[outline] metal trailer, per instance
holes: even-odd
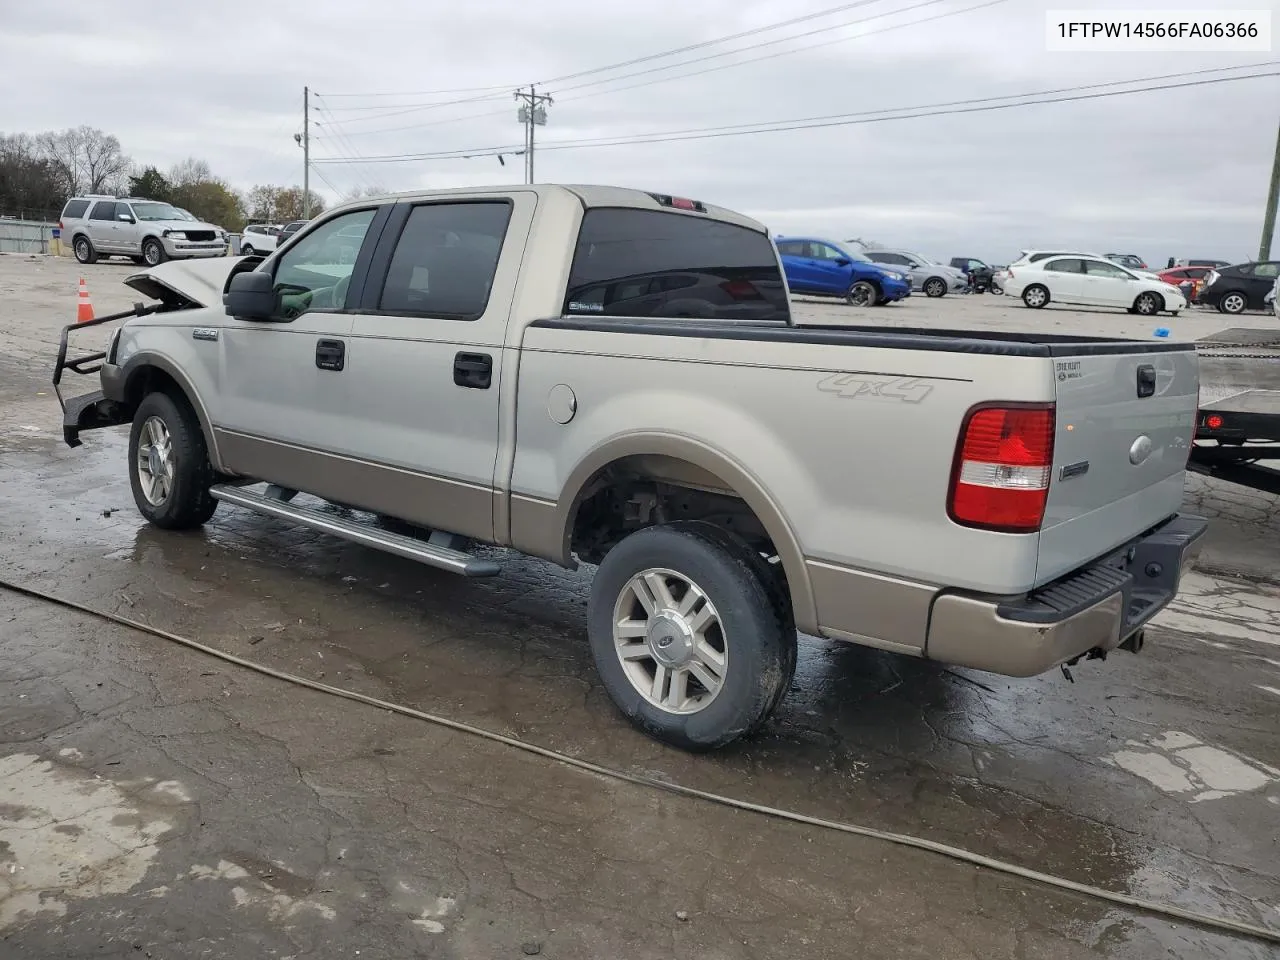
[[[1189,468],[1203,474],[1274,494],[1280,494],[1280,390],[1248,390],[1203,404],[1199,410],[1194,443],[1191,450]]]

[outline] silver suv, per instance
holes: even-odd
[[[99,257],[128,256],[137,263],[154,266],[169,259],[223,256],[227,253],[227,235],[220,227],[193,219],[191,215],[168,203],[136,198],[117,198],[105,196],[87,196],[70,199],[62,210],[59,225],[63,242],[71,245],[77,260],[84,264],[95,263]]]
[[[941,297],[948,293],[964,293],[967,288],[967,279],[963,272],[953,267],[937,263],[919,254],[903,250],[868,249],[862,252],[867,258],[882,265],[900,268],[909,275],[913,291],[922,291],[930,298]]]

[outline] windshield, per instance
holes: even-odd
[[[183,216],[184,212],[169,204],[160,202],[142,202],[132,204],[136,218],[143,221],[183,220],[195,219],[189,215]]]

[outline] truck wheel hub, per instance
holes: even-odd
[[[696,641],[693,631],[684,617],[673,611],[665,611],[652,618],[647,631],[647,642],[651,655],[655,661],[670,668],[678,668],[687,665],[693,658]]]

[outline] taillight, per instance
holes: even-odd
[[[1052,469],[1055,425],[1055,408],[1053,404],[1011,404],[983,406],[971,410],[963,426],[954,468],[948,507],[950,518],[958,524],[1003,532],[1024,533],[1037,531],[1042,525]]]
[[[1224,419],[1221,415],[1215,414],[1209,414],[1204,421],[1204,425],[1210,430],[1220,430],[1224,425]]]
[[[720,286],[728,296],[735,300],[757,300],[764,298],[752,282],[744,280],[731,280],[722,282]]]

